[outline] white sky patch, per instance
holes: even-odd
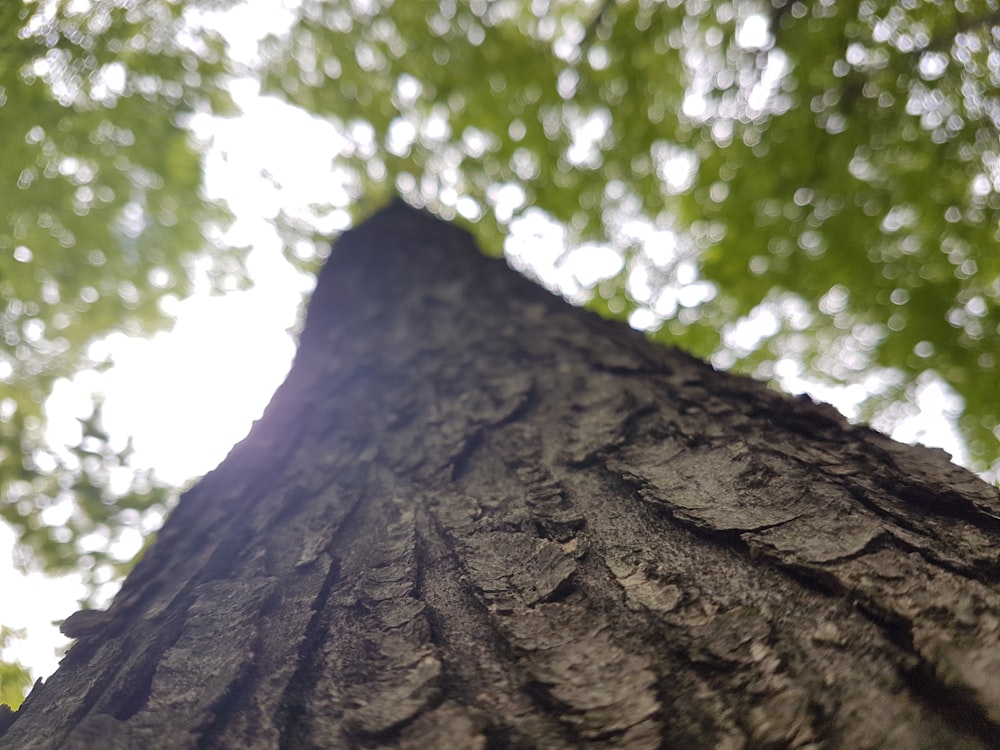
[[[282,0],[249,0],[217,11],[206,11],[190,8],[185,11],[186,20],[193,25],[218,31],[226,40],[229,47],[229,55],[238,63],[249,64],[258,58],[258,41],[269,34],[280,35],[288,32],[296,19],[292,8],[299,4]]]
[[[902,420],[892,427],[889,434],[892,439],[907,444],[917,443],[930,447],[940,448],[951,454],[953,462],[965,465],[970,457],[959,436],[954,405],[955,396],[943,382],[936,381],[918,390],[916,400],[918,413]],[[814,398],[831,404],[845,415],[857,415],[860,405],[868,395],[865,387],[860,384],[844,386],[830,386],[803,378],[795,379],[781,379],[782,387],[793,393],[807,392]]]
[[[647,331],[654,329],[661,323],[660,318],[651,310],[647,308],[641,307],[634,310],[629,316],[628,322],[631,327],[638,330]]]
[[[663,140],[653,144],[651,151],[657,174],[663,184],[666,193],[675,195],[683,192],[693,185],[698,164],[697,157],[692,151],[675,146]]]
[[[505,256],[512,268],[536,278],[541,284],[573,301],[582,302],[589,298],[589,290],[602,280],[613,277],[622,269],[624,262],[620,254],[607,245],[587,244],[569,250],[566,243],[566,229],[541,210],[529,208],[511,222],[504,247]]]
[[[5,661],[17,661],[30,668],[34,679],[53,673],[58,665],[57,650],[65,647],[70,641],[59,632],[53,621],[62,620],[77,610],[76,601],[85,595],[84,587],[77,576],[50,577],[37,573],[25,575],[18,572],[10,563],[13,555],[14,531],[5,524],[0,524],[0,563],[0,589],[4,606],[0,611],[0,623],[9,627],[26,631],[25,639],[15,639],[11,645],[1,653]]]
[[[766,110],[778,91],[783,80],[789,70],[788,57],[779,49],[773,49],[767,52],[767,59],[764,70],[758,83],[754,85],[748,98],[748,106],[755,112],[762,112]]]
[[[676,297],[679,304],[683,307],[694,308],[703,304],[713,299],[716,295],[716,291],[715,287],[712,283],[704,281],[699,281],[680,288],[676,293]]]
[[[108,373],[106,386],[105,423],[109,430],[134,434],[137,464],[155,467],[162,480],[177,484],[212,469],[245,434],[287,372],[295,348],[286,330],[294,324],[302,284],[289,276],[289,264],[267,263],[271,276],[254,274],[260,286],[250,291],[229,293],[226,298],[199,297],[179,303],[176,328],[151,340],[128,339],[116,347],[117,366]]]
[[[653,264],[664,269],[677,257],[677,236],[673,231],[653,229],[643,240],[643,251]]]
[[[549,288],[559,288],[560,275],[557,263],[565,252],[565,228],[538,209],[530,208],[510,223],[510,233],[506,240],[504,249],[511,266],[520,271],[527,271],[534,275]]]
[[[961,464],[967,463],[969,459],[968,452],[960,438],[957,429],[957,420],[963,408],[962,399],[937,375],[929,374],[918,382],[915,398],[918,413],[901,421],[893,427],[891,434],[893,439],[906,443],[918,443],[931,447],[939,447],[950,453],[954,461]]]
[[[103,375],[87,370],[70,381],[62,381],[50,405],[48,440],[56,446],[72,443],[80,434],[74,417],[86,413],[91,392],[103,393],[105,429],[123,439],[130,434],[134,439],[133,465],[154,468],[159,478],[178,485],[217,466],[230,447],[243,438],[288,370],[295,348],[286,331],[295,324],[298,304],[313,281],[295,271],[280,255],[276,237],[254,250],[248,261],[256,286],[249,291],[232,292],[223,297],[201,294],[177,303],[174,329],[147,339],[115,334],[93,346],[95,357],[111,356],[115,365]]]
[[[682,105],[682,111],[684,115],[691,119],[696,121],[702,119],[708,110],[708,103],[703,94],[692,91],[684,97]]]
[[[212,144],[206,156],[206,190],[209,195],[224,197],[233,212],[246,223],[274,218],[281,210],[314,219],[324,232],[341,227],[322,227],[323,217],[310,208],[311,204],[322,203],[343,207],[350,202],[344,174],[335,168],[334,161],[349,143],[333,124],[284,103],[274,97],[261,96],[257,82],[245,79],[232,82],[233,97],[243,114],[233,118],[194,117],[190,126],[199,138]]]
[[[613,277],[620,272],[623,266],[622,255],[606,245],[586,244],[574,249],[566,258],[562,265],[563,270],[571,274],[579,285],[585,288],[591,288],[600,281]]]
[[[736,36],[736,44],[745,49],[764,49],[772,42],[767,18],[762,15],[755,14],[746,18],[738,30]]]
[[[566,154],[568,161],[575,166],[594,168],[600,165],[600,154],[599,143],[605,137],[612,123],[611,114],[605,109],[599,109],[589,114],[573,131],[573,141]]]
[[[511,221],[515,212],[521,209],[526,201],[526,196],[522,187],[515,183],[506,183],[504,184],[493,184],[487,188],[486,197],[493,205],[494,211],[498,221],[503,224]]]

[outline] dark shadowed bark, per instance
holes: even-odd
[[[0,740],[3,748],[851,748],[981,748],[997,746],[1000,729],[1000,613],[997,490],[949,463],[941,451],[901,446],[806,399],[791,399],[651,343],[638,333],[567,305],[476,250],[468,234],[397,203],[339,240],[319,280],[294,368],[263,417],[220,467],[188,492],[107,613],[74,615],[65,628],[79,639],[54,677],[35,689]]]

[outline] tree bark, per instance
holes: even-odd
[[[34,689],[18,714],[6,714],[3,748],[860,748],[983,748],[1000,746],[999,491],[949,462],[942,451],[900,445],[805,398],[790,398],[647,341],[641,334],[566,304],[476,250],[468,234],[397,202],[340,239],[320,276],[294,367],[250,435],[182,500],[107,612],[73,615],[64,627],[77,641],[54,676]]]

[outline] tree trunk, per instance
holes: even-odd
[[[782,748],[978,748],[1000,747],[999,493],[934,450],[899,445],[866,428],[848,425],[832,408],[784,396],[647,341],[640,333],[573,308],[478,252],[468,234],[397,202],[339,240],[318,282],[294,368],[249,436],[183,499],[108,611],[74,615],[64,628],[78,640],[53,678],[35,688],[19,713],[4,717],[3,748]]]

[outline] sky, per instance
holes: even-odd
[[[227,239],[234,244],[252,244],[247,269],[256,286],[250,290],[212,297],[205,282],[193,297],[171,305],[177,321],[172,331],[144,340],[116,334],[96,345],[95,356],[110,355],[116,364],[107,373],[86,372],[58,384],[48,405],[50,444],[70,444],[78,433],[76,417],[87,416],[92,392],[105,394],[105,427],[122,445],[128,436],[134,437],[134,466],[153,469],[162,480],[179,485],[214,468],[246,433],[288,371],[295,349],[291,335],[304,294],[312,289],[313,279],[296,271],[282,256],[281,242],[269,221],[281,210],[297,213],[314,200],[345,194],[332,163],[344,140],[332,126],[257,93],[256,85],[246,80],[235,85],[234,96],[245,115],[228,121],[203,118],[192,123],[196,134],[212,144],[205,157],[208,194],[225,197],[237,219]],[[56,650],[67,643],[53,624],[75,611],[84,591],[76,577],[49,578],[18,573],[11,564],[13,532],[0,525],[0,585],[5,601],[20,603],[14,612],[0,612],[0,623],[29,632],[3,654],[30,667],[34,678],[49,675],[57,665]],[[608,248],[591,244],[565,257],[563,228],[529,209],[514,225],[505,249],[512,266],[529,269],[548,286],[572,297],[598,281],[618,274],[622,261]],[[963,457],[953,425],[955,406],[943,384],[928,381],[919,393],[920,416],[897,425],[894,438],[939,446]],[[790,371],[781,381],[792,392],[811,392],[852,416],[864,392],[856,387],[827,389]],[[237,57],[254,53],[248,40],[281,22],[258,12],[227,21]],[[651,252],[669,251],[670,237],[648,235]],[[502,213],[525,199],[514,191],[497,206]],[[735,334],[750,343],[768,321]],[[322,229],[333,236],[345,214]],[[636,318],[632,323],[642,329],[645,321]]]

